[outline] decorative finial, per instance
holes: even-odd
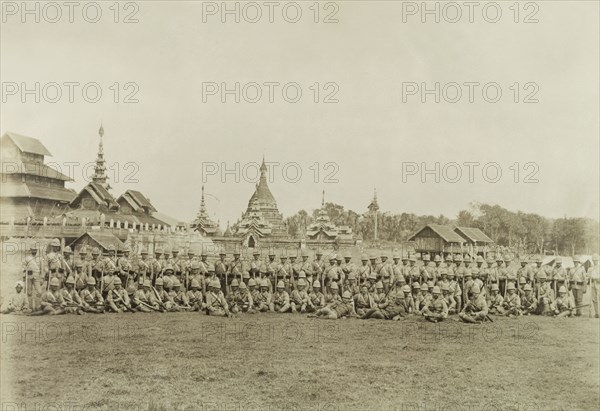
[[[101,138],[102,138],[104,134],[104,131],[103,126],[101,121],[101,125],[99,129],[99,134]]]
[[[325,204],[324,198],[325,194],[325,190],[323,190],[322,193],[322,207],[324,207],[324,202]]]

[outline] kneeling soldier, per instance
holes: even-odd
[[[138,290],[135,291],[133,300],[133,304],[136,311],[145,312],[149,312],[160,311],[160,308],[158,302],[151,289],[151,281],[148,279],[146,279]]]
[[[246,284],[242,281],[239,286],[239,290],[237,294],[236,303],[236,309],[242,312],[253,313],[255,312],[253,307],[254,303],[251,295]]]
[[[538,301],[534,295],[533,296],[532,287],[530,283],[524,285],[524,292],[523,296],[521,300],[522,312],[523,315],[529,315],[536,312],[538,305]]]
[[[197,279],[193,278],[191,282],[191,289],[187,293],[188,302],[191,307],[191,311],[200,311],[204,309],[203,298],[202,292],[200,289],[200,285]]]
[[[181,289],[181,284],[180,280],[176,278],[173,283],[173,288],[170,295],[174,303],[174,307],[176,307],[178,311],[191,311],[192,309],[188,299],[185,291]]]
[[[321,289],[321,285],[319,281],[315,280],[312,285],[312,290],[309,296],[311,303],[307,306],[307,311],[313,312],[325,306],[325,298],[323,294],[320,289]]]

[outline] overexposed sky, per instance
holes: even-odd
[[[9,131],[38,138],[46,145],[65,174],[67,163],[78,161],[71,187],[77,190],[84,186],[83,165],[95,160],[100,121],[105,128],[105,153],[112,176],[115,197],[128,188],[142,191],[160,211],[182,220],[191,220],[198,209],[204,170],[218,169],[215,175],[204,175],[209,212],[224,228],[227,220],[235,221],[245,209],[255,184],[244,180],[243,170],[251,180],[261,158],[278,163],[270,187],[284,216],[319,207],[323,189],[328,200],[359,212],[366,210],[376,186],[381,211],[453,216],[473,202],[497,203],[509,209],[538,213],[549,217],[584,216],[599,218],[599,3],[590,1],[537,1],[538,10],[521,8],[517,24],[511,2],[501,2],[502,16],[497,23],[489,23],[477,8],[470,23],[466,15],[457,23],[450,23],[454,10],[441,11],[439,24],[430,16],[408,15],[408,2],[376,1],[339,1],[327,6],[320,4],[319,23],[315,23],[314,2],[298,2],[303,15],[297,23],[288,23],[283,17],[294,18],[295,8],[278,1],[271,24],[265,6],[261,20],[251,23],[256,11],[239,2],[240,23],[231,14],[223,24],[220,14],[202,14],[222,2],[168,1],[136,2],[137,7],[121,5],[118,24],[114,22],[113,2],[99,2],[103,15],[97,23],[86,22],[77,8],[70,24],[66,7],[59,22],[50,23],[55,11],[40,9],[40,21],[4,5],[1,31],[2,133]],[[203,83],[226,83],[229,88],[259,82],[263,97],[255,104],[229,95],[223,104],[220,94],[203,96]],[[455,103],[416,94],[403,97],[403,83],[425,84],[432,89],[437,81],[441,89],[448,83],[459,83],[463,96]],[[97,83],[103,92],[98,103],[85,102],[79,85],[70,103],[66,82]],[[480,86],[475,89],[474,102],[469,102],[468,82],[497,83],[503,94],[497,103],[485,102]],[[275,87],[274,102],[268,101],[268,82],[297,83],[303,94],[296,104],[284,100],[281,86]],[[31,89],[37,81],[46,92],[36,104],[34,95],[22,95],[22,84]],[[125,103],[129,82],[137,84],[136,103]],[[432,175],[421,175],[421,163],[431,170],[439,162],[440,182]],[[59,83],[63,96],[55,103],[48,102],[55,94],[51,82]],[[499,166],[502,172],[495,183],[481,175],[484,164],[492,181]],[[465,162],[478,163],[471,183]],[[447,100],[454,98],[456,87],[445,87]],[[132,11],[138,23],[121,22]],[[322,102],[334,90],[337,103]],[[254,98],[256,88],[248,86],[246,98]],[[119,84],[118,102],[114,102],[114,82]],[[239,173],[222,174],[223,167],[233,171],[238,163]],[[338,23],[322,22],[332,12]],[[531,92],[538,103],[523,103]],[[462,177],[457,178],[454,163],[461,165]],[[523,182],[532,171],[537,182]],[[515,83],[519,83],[519,101],[515,103]],[[521,170],[515,183],[515,162]],[[303,174],[293,183],[298,167]],[[539,22],[523,23],[527,16]]]

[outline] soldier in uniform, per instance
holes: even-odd
[[[86,282],[87,288],[83,289],[80,293],[81,300],[84,302],[83,309],[85,312],[94,313],[104,313],[105,309],[104,299],[101,294],[96,288],[96,279],[92,276],[87,279]]]
[[[413,300],[418,311],[417,303],[420,293],[420,286],[419,282],[415,281],[416,282],[413,282],[411,287],[412,289],[412,294]]]
[[[329,259],[330,265],[326,267],[324,272],[325,280],[325,286],[329,289],[332,282],[337,282],[339,279],[339,268],[337,264],[335,255],[331,255]]]
[[[323,274],[325,265],[323,261],[322,260],[322,252],[319,250],[317,250],[315,259],[312,264],[313,280],[317,280],[317,281],[321,282],[321,277]]]
[[[234,257],[229,266],[229,274],[230,278],[234,279],[238,279],[239,282],[243,282],[243,274],[245,271],[243,266],[243,262],[240,257],[241,255],[239,251],[235,251],[232,256]]]
[[[160,277],[156,279],[154,291],[156,300],[158,304],[160,311],[165,312],[173,311],[177,311],[177,307],[176,307],[171,295],[165,290],[164,285],[164,278],[165,277],[161,278]]]
[[[473,295],[473,299],[467,302],[462,310],[459,314],[459,318],[464,322],[469,323],[479,323],[485,321],[488,314],[488,308],[486,300],[484,296],[480,294],[480,290],[475,287],[473,287],[471,291]]]
[[[17,281],[15,287],[16,292],[11,298],[8,303],[6,308],[1,311],[2,314],[27,314],[31,313],[29,302],[27,295],[23,292],[24,284],[22,281]]]
[[[182,288],[180,280],[176,278],[173,283],[173,288],[169,294],[174,303],[174,307],[179,311],[191,311],[192,307],[189,302],[186,291]]]
[[[130,252],[128,247],[124,249],[119,249],[117,252],[118,257],[116,263],[118,271],[118,275],[121,280],[122,284],[126,289],[131,279],[133,272],[132,266],[128,256]]]
[[[413,314],[415,311],[415,302],[411,293],[411,288],[409,285],[405,284],[406,285],[402,286],[402,291],[404,295],[403,303],[404,311],[408,314]]]
[[[83,307],[84,303],[75,289],[76,282],[74,276],[68,276],[65,282],[65,288],[60,290],[62,298],[65,302],[65,313],[75,313],[79,315],[84,314]]]
[[[40,284],[41,278],[41,273],[39,263],[38,265],[37,247],[32,245],[30,248],[30,254],[25,259],[23,266],[23,281],[26,282],[26,290],[28,301],[31,301],[31,307],[35,309],[37,306],[37,302],[40,297],[42,292]]]
[[[53,277],[49,283],[49,289],[45,292],[43,294],[41,298],[40,311],[30,314],[33,315],[58,315],[66,313],[65,309],[66,303],[65,303],[59,290],[60,286],[60,282],[58,277]]]
[[[503,313],[502,307],[504,300],[503,296],[499,292],[499,286],[496,284],[492,284],[491,289],[491,293],[489,297],[488,305],[490,314],[499,314]]]
[[[520,260],[521,266],[517,271],[517,284],[518,294],[521,294],[523,285],[527,283],[529,279],[528,276],[530,272],[529,268],[527,267],[528,263],[528,261],[524,259]],[[523,278],[524,282],[521,281],[521,278]]]
[[[572,317],[575,306],[574,302],[568,294],[567,288],[563,284],[560,288],[558,292],[558,296],[555,300],[552,309],[555,317]]]
[[[360,293],[360,287],[357,285],[356,280],[356,275],[354,271],[352,271],[348,274],[347,280],[348,281],[344,284],[343,291],[348,291],[354,296]]]
[[[599,311],[600,289],[600,271],[598,263],[599,259],[598,253],[592,256],[592,264],[589,268],[587,274],[590,282],[591,302],[594,308],[595,318],[599,318]]]
[[[497,261],[495,277],[496,277],[498,285],[498,290],[500,295],[504,295],[504,290],[506,286],[507,263],[510,261],[507,261],[507,257],[503,257],[498,253]]]
[[[278,281],[276,291],[273,295],[273,299],[272,300],[270,309],[272,312],[283,313],[289,312],[291,308],[290,303],[290,299],[289,295],[285,289],[285,285],[283,281]]]
[[[226,260],[226,254],[224,250],[219,252],[219,260],[215,264],[215,271],[216,277],[225,288],[221,290],[225,293],[229,285],[225,283],[225,277],[228,270],[228,263]],[[229,278],[228,281],[232,281]]]
[[[312,283],[314,278],[313,264],[309,261],[309,255],[308,250],[304,249],[303,249],[301,253],[301,256],[302,260],[300,263],[300,270],[305,272],[307,282],[309,288]]]
[[[321,318],[326,319],[340,319],[349,316],[356,316],[356,312],[355,312],[351,294],[347,290],[342,296],[340,300],[337,300],[329,304],[324,307],[319,309],[313,314],[308,314],[309,317]],[[333,284],[330,286],[333,287]]]
[[[448,284],[444,284],[439,287],[441,289],[442,293],[442,297],[445,301],[448,308],[448,314],[456,314],[458,310],[457,309],[457,304],[449,288]]]
[[[455,277],[455,273],[452,271],[448,271],[448,287],[451,294],[456,303],[456,309],[458,313],[462,307],[462,292],[460,284],[456,281]]]
[[[311,303],[307,306],[307,311],[313,312],[325,306],[325,298],[321,290],[321,285],[318,280],[314,280],[312,284],[312,290],[309,294],[309,298]]]
[[[562,257],[555,257],[554,265],[552,273],[553,287],[556,296],[558,294],[557,291],[563,285],[567,286],[566,282],[568,278],[566,269],[562,265]]]
[[[60,270],[63,275],[63,279],[65,279],[72,274],[72,269],[71,265],[73,260],[73,255],[72,250],[69,246],[65,246],[61,255],[59,255],[61,260],[61,268]]]
[[[416,259],[414,255],[413,255],[409,257],[410,267],[410,281],[413,282],[419,282],[421,278],[421,267],[417,266],[416,263]]]
[[[308,294],[305,289],[306,283],[304,278],[300,278],[297,284],[297,288],[291,292],[290,299],[290,304],[292,313],[295,313],[299,311],[303,313],[307,312],[307,308],[312,304]]]
[[[345,280],[343,284],[343,289],[346,285],[346,281],[350,280],[349,279],[350,273],[353,273],[355,278],[356,267],[354,263],[352,261],[351,263],[352,256],[349,250],[344,255],[344,261],[341,266],[340,268]]]
[[[335,301],[341,301],[341,298],[339,292],[339,287],[337,283],[336,282],[332,282],[328,290],[325,290],[325,305],[330,304],[334,302]]]
[[[448,289],[450,284],[448,278],[447,279],[448,272],[446,268],[443,267],[438,270],[438,281],[436,285],[438,285],[441,290],[443,286],[446,286]]]
[[[271,293],[275,288],[276,284],[274,283],[275,279],[275,275],[279,270],[279,264],[275,260],[275,252],[271,251],[268,256],[268,260],[264,266],[264,275],[268,280],[270,285],[270,289]],[[291,271],[289,274],[292,275]],[[284,284],[285,286],[285,281]]]
[[[464,305],[466,305],[472,298],[472,291],[473,287],[475,284],[471,277],[472,277],[471,270],[472,269],[467,269],[464,274],[464,284],[463,297]]]
[[[211,316],[230,317],[231,315],[228,304],[223,295],[221,291],[221,285],[217,279],[209,281],[209,290],[206,296],[206,305],[207,315]]]
[[[354,296],[354,304],[357,315],[361,318],[370,310],[376,306],[372,296],[369,292],[367,287],[364,283],[360,288],[360,293]]]
[[[190,290],[187,291],[187,297],[189,304],[191,307],[191,311],[200,311],[204,310],[203,295],[198,280],[192,277]]]
[[[423,315],[426,320],[433,322],[438,322],[442,321],[446,319],[448,315],[448,306],[445,299],[441,296],[441,292],[440,287],[434,285],[432,292],[432,297],[427,303],[423,310]]]
[[[280,264],[276,267],[277,280],[282,280],[286,286],[286,290],[290,290],[290,280],[293,273],[293,269],[291,263],[287,261],[287,257],[283,255],[280,258]]]
[[[143,286],[137,289],[134,294],[133,302],[133,306],[136,311],[145,312],[149,312],[160,311],[160,308],[155,296],[151,288],[152,285],[150,279],[143,280],[140,276],[140,278],[143,282]]]
[[[375,291],[376,292],[372,293],[373,300],[375,304],[379,304],[385,300],[386,292],[384,292],[384,286],[382,282],[378,281],[375,285]]]
[[[581,260],[576,257],[573,258],[575,266],[570,270],[569,277],[569,282],[571,291],[573,295],[574,303],[576,307],[575,316],[581,316],[581,309],[580,307],[583,303],[583,296],[586,291],[587,284],[586,277],[585,267],[581,264]]]
[[[516,291],[516,288],[512,282],[507,285],[507,290],[508,294],[504,300],[502,308],[502,314],[511,317],[521,316],[521,300],[519,295]]]
[[[427,284],[423,283],[420,288],[420,292],[416,300],[415,301],[415,305],[419,314],[422,315],[424,311],[424,309],[431,298],[431,294],[429,292],[429,288]]]
[[[396,321],[407,315],[404,304],[404,294],[398,282],[395,287],[390,291],[387,297],[373,308],[367,311],[367,313],[360,318],[366,319],[370,318],[379,319],[392,320]]]
[[[114,283],[114,288],[108,292],[106,299],[107,310],[118,313],[125,312],[133,312],[133,308],[132,308],[128,293],[122,286],[122,281],[120,277],[116,276]]]
[[[363,284],[367,280],[371,273],[371,269],[369,265],[369,261],[366,255],[362,255],[364,256],[361,256],[361,265],[358,269],[358,284],[359,286]]]
[[[61,244],[59,239],[56,238],[51,241],[47,247],[48,252],[45,258],[45,262],[46,274],[47,281],[49,281],[53,278],[57,278],[59,281],[59,286],[63,283],[64,279],[63,276],[62,259],[60,253]]]
[[[243,282],[241,282],[239,288],[237,295],[236,303],[236,307],[239,311],[247,313],[255,313],[254,304],[251,293],[249,291],[247,285]]]
[[[549,283],[546,282],[547,278],[545,273],[541,273],[538,277],[538,284],[539,284],[537,292],[538,308],[538,314],[542,315],[546,315],[550,313],[552,305],[554,298],[554,293]]]
[[[522,315],[528,315],[536,313],[538,308],[538,301],[532,291],[533,290],[531,284],[525,284],[524,289],[523,287],[524,293],[521,299],[521,311]]]
[[[272,299],[272,295],[269,290],[269,286],[270,282],[266,279],[258,280],[260,283],[260,291],[253,295],[253,300],[257,311],[262,312],[266,312],[270,310]]]
[[[228,292],[226,296],[226,300],[232,313],[238,313],[239,311],[240,310],[236,309],[235,304],[237,300],[237,296],[239,288],[239,283],[237,279],[233,279],[230,285],[231,289],[230,292]]]

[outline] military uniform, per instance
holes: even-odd
[[[271,306],[271,310],[280,313],[285,313],[291,310],[290,300],[290,296],[284,288],[284,284],[281,280],[277,285],[277,291],[273,295]]]
[[[476,323],[481,322],[485,320],[488,314],[489,309],[485,297],[481,293],[477,293],[472,300],[467,303],[463,309],[459,314],[459,318],[464,322],[471,323]]]
[[[434,286],[432,294],[432,297],[426,304],[423,310],[423,315],[427,321],[438,322],[442,321],[446,319],[448,315],[448,306],[445,299],[440,295],[440,289],[438,286]]]
[[[569,282],[571,291],[573,295],[575,306],[578,307],[583,304],[583,296],[586,291],[587,284],[586,283],[586,275],[585,268],[578,262],[576,262],[576,266],[570,271],[569,276]],[[576,308],[575,316],[581,316],[581,308]]]

